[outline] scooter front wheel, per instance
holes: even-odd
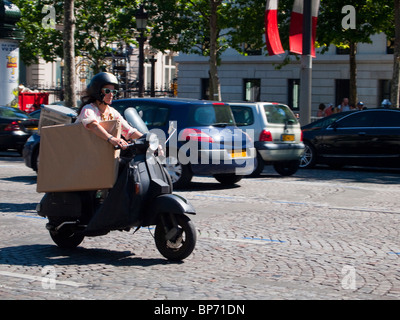
[[[191,254],[195,247],[197,235],[193,222],[185,215],[176,215],[162,214],[159,222],[156,227],[155,234],[155,243],[157,248],[162,255],[169,260],[176,261],[181,261]]]

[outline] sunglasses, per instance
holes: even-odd
[[[115,90],[107,88],[102,88],[102,92],[106,95],[112,93],[114,96],[118,94],[119,91],[117,90]]]

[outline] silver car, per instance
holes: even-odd
[[[302,141],[302,134],[300,124],[289,107],[283,104],[267,102],[257,102],[253,103],[229,103],[233,113],[237,126],[254,138],[254,144],[257,150],[257,165],[252,175],[257,176],[262,172],[265,164],[272,164],[277,172],[284,176],[292,175],[298,170],[301,158],[304,151],[304,145]]]

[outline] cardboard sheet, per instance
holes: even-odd
[[[106,141],[100,138],[80,124],[58,125],[54,126],[42,127],[41,132],[41,138],[39,156],[39,162],[37,182],[37,192],[54,192],[86,190],[94,190],[112,188],[116,181],[118,173],[118,167],[120,150],[114,150],[112,145]],[[120,122],[116,120],[106,121],[100,123],[108,132],[116,137],[120,137],[121,133],[121,126]]]
[[[40,131],[42,127],[57,125],[62,124],[71,124],[73,120],[77,115],[75,111],[69,108],[63,106],[57,105],[43,105],[41,111],[39,121],[39,128],[38,133],[40,136]]]

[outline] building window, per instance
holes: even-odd
[[[260,101],[260,94],[261,80],[259,79],[245,79],[243,80],[244,86],[244,101],[253,102]]]
[[[210,92],[209,88],[210,82],[209,78],[202,78],[201,81],[201,99],[205,100],[209,100]]]
[[[173,56],[165,56],[164,65],[164,84],[165,90],[170,90],[172,84],[174,79],[176,78],[176,67]]]
[[[295,111],[299,111],[300,107],[300,79],[288,79],[288,105],[291,109]]]
[[[150,56],[145,56],[144,71],[144,80],[145,90],[149,90],[151,86],[151,82],[152,66],[149,62]]]
[[[336,89],[335,98],[335,106],[337,106],[341,104],[343,100],[343,98],[349,98],[350,94],[350,80],[348,79],[336,79],[335,82],[335,91]]]
[[[379,80],[379,94],[378,99],[377,106],[381,106],[382,102],[384,99],[388,99],[390,102],[391,96],[391,80]]]

